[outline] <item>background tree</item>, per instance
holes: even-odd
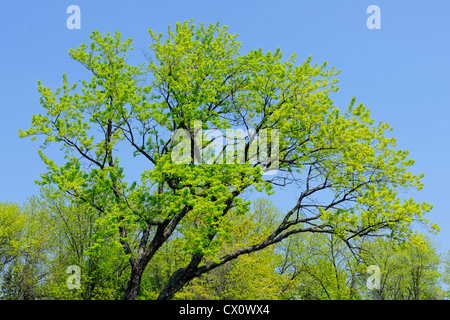
[[[422,187],[419,176],[410,173],[407,169],[414,161],[407,159],[408,152],[396,149],[395,140],[384,135],[391,128],[382,122],[374,126],[367,109],[361,104],[355,106],[355,100],[343,111],[334,106],[329,94],[337,90],[334,69],[326,70],[326,65],[311,65],[311,58],[297,66],[295,55],[284,61],[280,50],[265,53],[261,49],[240,55],[240,43],[220,25],[196,26],[191,22],[177,23],[174,31],[169,27],[166,39],[150,30],[151,42],[148,63],[137,66],[127,64],[126,54],[131,48],[131,38],[122,43],[120,33],[102,36],[97,32],[92,33],[90,46],[83,44],[68,53],[93,74],[90,82],[82,80],[82,90],[68,83],[67,76],[63,75],[63,85],[54,91],[39,83],[40,101],[46,112],[33,116],[31,128],[20,132],[20,137],[44,135],[43,149],[54,141],[65,151],[65,163],[60,165],[50,159],[40,149],[39,154],[49,169],[39,182],[43,185],[55,185],[78,202],[91,206],[99,214],[96,221],[104,235],[117,233],[117,238],[129,260],[131,270],[123,298],[135,300],[140,290],[142,277],[147,266],[171,236],[178,234],[186,245],[180,249],[190,257],[185,264],[172,273],[159,294],[158,299],[170,299],[190,281],[245,254],[264,249],[295,234],[308,232],[332,234],[351,247],[358,237],[378,234],[402,238],[410,234],[410,222],[423,220],[423,214],[430,210],[430,204],[400,199],[396,190]],[[264,238],[223,255],[220,250],[235,230],[228,228],[226,216],[234,209],[237,214],[248,215],[250,206],[245,197],[250,190],[271,192],[273,185],[285,189],[291,184],[296,185],[295,205],[283,214],[278,225]],[[260,135],[265,130],[277,129],[279,133],[279,161],[270,153],[254,162],[250,160],[251,141],[245,141],[245,164],[195,164],[195,150],[205,151],[211,144],[211,140],[204,136],[200,145],[194,137],[201,132],[194,121],[202,121],[203,129],[240,127]],[[185,130],[191,138],[191,157],[189,163],[177,164],[171,160],[178,143],[170,138],[176,129]],[[124,158],[129,152],[149,162],[141,168],[140,182],[127,180]],[[262,173],[273,165],[279,165],[279,174],[268,178]],[[269,135],[266,142],[269,146],[275,138]],[[217,160],[224,154],[213,154]]]
[[[391,239],[378,238],[367,239],[359,245],[359,252],[355,253],[336,239],[332,235],[312,234],[301,234],[283,243],[281,248],[285,257],[282,262],[280,270],[292,279],[283,290],[283,299],[290,299],[336,300],[351,299],[402,300],[428,300],[443,299],[445,295],[442,278],[446,276],[442,268],[443,262],[433,243],[430,239],[419,234],[412,235],[408,240],[401,242]],[[369,277],[367,270],[370,265],[376,265],[380,270],[380,288],[367,288],[367,281]]]
[[[97,212],[89,206],[69,204],[67,197],[54,190],[46,190],[41,199],[33,198],[22,206],[4,203],[0,204],[0,231],[2,242],[1,250],[2,268],[0,275],[1,299],[117,299],[123,296],[129,272],[129,266],[128,259],[124,253],[122,248],[114,237],[105,237],[97,231],[102,227],[95,224]],[[67,266],[75,265],[81,268],[81,289],[71,290],[67,288],[67,280],[69,276],[66,272]]]
[[[48,299],[82,299],[86,300],[97,299],[118,299],[122,297],[125,289],[126,279],[129,275],[129,267],[128,259],[118,241],[116,233],[108,235],[101,232],[102,226],[98,224],[98,211],[83,203],[71,203],[67,196],[53,189],[45,189],[41,201],[41,205],[45,214],[45,224],[51,227],[50,236],[52,240],[51,253],[48,258],[49,263],[49,274],[46,278],[41,293]],[[67,267],[72,265],[80,267],[81,275],[81,288],[76,290],[68,290],[66,282],[69,276],[66,272]]]
[[[432,241],[427,237],[415,234],[402,244],[394,239],[366,238],[358,245],[359,253],[355,254],[354,250],[332,235],[303,233],[288,238],[275,245],[237,258],[191,281],[175,295],[175,299],[328,299],[336,300],[349,299],[394,299],[398,300],[415,299],[444,299],[448,293],[444,286],[448,281],[448,259],[441,259]],[[92,223],[95,212],[88,206],[70,206],[65,197],[54,190],[47,190],[48,198],[32,199],[29,204],[22,207],[5,203],[1,205],[0,215],[2,223],[2,257],[10,257],[0,273],[1,299],[120,299],[124,293],[130,269],[126,256],[113,238],[101,238],[96,225]],[[227,217],[229,225],[234,231],[220,250],[221,256],[263,238],[279,223],[280,213],[267,199],[257,199],[253,204],[251,212],[246,215],[238,215],[232,210]],[[143,276],[139,299],[156,299],[173,272],[188,262],[191,257],[180,249],[185,238],[176,233],[173,239],[165,243],[149,264]],[[66,268],[74,264],[81,268],[81,289],[68,290]],[[366,283],[368,278],[367,267],[374,264],[381,270],[380,288],[369,290]]]
[[[36,198],[32,198],[28,203],[21,207],[15,204],[4,203],[0,203],[0,270],[0,296],[2,299],[25,300],[31,300],[41,297],[40,286],[48,273],[48,267],[46,257],[49,251],[49,234],[48,229],[42,218],[38,202]]]
[[[285,276],[275,271],[281,257],[275,245],[262,250],[241,256],[193,280],[174,296],[175,298],[192,299],[248,300],[253,299],[279,299],[282,285],[287,281]],[[262,240],[267,237],[279,221],[280,213],[269,200],[259,198],[254,201],[251,212],[245,215],[239,215],[232,211],[228,214],[226,219],[233,231],[230,235],[230,239],[223,243],[223,247],[218,254],[222,256]]]
[[[375,289],[368,292],[369,298],[384,300],[432,300],[443,299],[445,295],[444,291],[441,285],[443,273],[440,269],[441,263],[441,258],[434,244],[429,238],[425,238],[421,235],[413,235],[410,240],[400,244],[392,241],[387,241],[380,239],[369,244],[370,248],[368,251],[370,254],[365,263],[377,265],[380,267],[381,275],[381,285],[380,289]]]
[[[286,275],[290,280],[283,289],[283,299],[318,300],[334,300],[361,299],[360,287],[361,283],[360,279],[362,259],[357,255],[354,255],[344,242],[332,235],[324,234],[301,234],[290,238],[282,244],[280,250],[284,251],[284,258],[279,267],[279,272]]]
[[[26,222],[25,217],[20,211],[20,209],[17,205],[5,203],[0,203],[0,274],[2,274],[8,266],[19,254],[19,248],[18,243],[20,238],[20,234],[23,230]]]
[[[445,253],[443,260],[442,258],[443,268],[443,274],[442,279],[443,283],[445,286],[444,293],[445,291],[445,297],[446,299],[450,299],[450,251]]]

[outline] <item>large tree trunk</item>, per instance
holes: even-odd
[[[171,300],[176,292],[182,288],[185,284],[193,278],[193,276],[189,276],[186,271],[186,268],[181,268],[174,272],[174,273],[170,278],[161,292],[157,299],[160,300]]]
[[[141,266],[138,264],[135,265],[137,266],[133,266],[131,272],[130,276],[124,295],[124,299],[127,300],[135,300],[140,291],[141,281],[142,275],[145,268]]]
[[[155,236],[147,248],[146,245],[150,230],[150,225],[145,229],[139,247],[139,253],[135,259],[132,254],[130,261],[132,269],[124,296],[124,300],[135,300],[140,290],[142,274],[152,257],[171,234],[179,222],[190,209],[192,207],[185,206],[182,211],[171,220],[167,220],[158,226]],[[126,241],[124,246],[126,254],[131,252],[128,243]],[[199,264],[197,263],[195,267]]]
[[[192,260],[188,267],[179,269],[174,272],[166,284],[158,297],[158,300],[169,300],[173,298],[174,294],[184,286],[184,285],[195,277],[195,271],[198,264],[197,259],[193,259],[194,263],[193,264]],[[146,268],[137,264],[132,268],[130,276],[124,295],[124,300],[135,300],[140,290],[142,274]],[[198,257],[200,260],[202,259]]]
[[[179,290],[187,283],[191,280],[196,277],[197,268],[203,257],[202,253],[197,253],[192,256],[191,261],[187,267],[176,270],[169,279],[165,286],[161,292],[157,299],[160,300],[168,300],[172,299],[175,293]]]

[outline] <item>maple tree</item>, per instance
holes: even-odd
[[[40,179],[40,185],[53,185],[79,203],[87,205],[98,213],[95,224],[104,235],[116,235],[123,251],[128,257],[131,269],[124,295],[124,299],[136,299],[140,291],[142,276],[147,266],[164,244],[176,236],[183,240],[178,249],[189,257],[184,265],[173,272],[159,294],[158,299],[170,299],[190,281],[243,255],[261,250],[299,233],[331,233],[351,248],[355,239],[372,235],[384,235],[401,239],[411,234],[411,222],[416,221],[426,222],[423,216],[432,205],[398,197],[398,190],[405,188],[422,189],[421,176],[407,171],[414,161],[408,158],[408,152],[396,148],[395,139],[385,136],[391,127],[383,122],[375,125],[366,107],[352,100],[347,108],[337,108],[329,95],[337,90],[334,68],[328,69],[326,64],[311,64],[311,58],[298,65],[296,55],[284,60],[281,51],[265,52],[260,49],[240,54],[240,43],[219,24],[206,26],[188,21],[168,29],[167,37],[149,30],[152,41],[147,61],[139,65],[129,65],[125,56],[131,49],[132,39],[122,41],[120,33],[102,35],[93,31],[90,45],[83,44],[69,52],[71,57],[92,73],[92,79],[71,85],[64,73],[62,86],[53,91],[39,82],[40,102],[45,112],[34,115],[30,129],[20,132],[20,136],[45,137],[39,154],[49,170]],[[278,174],[265,176],[263,170],[271,165],[270,161],[249,161],[250,140],[245,142],[245,163],[228,163],[195,164],[193,153],[190,163],[173,163],[172,153],[177,144],[170,135],[181,128],[195,137],[195,121],[201,121],[203,130],[214,128],[222,130],[239,127],[259,133],[263,130],[276,130],[279,134],[278,159]],[[247,215],[251,210],[251,202],[243,196],[251,190],[274,193],[273,187],[286,188],[291,184],[298,185],[295,204],[289,211],[280,213],[277,225],[260,238],[224,253],[224,245],[236,231],[227,216],[232,214]],[[140,179],[136,181],[127,180],[127,157],[130,153],[148,162],[140,168]],[[60,144],[66,163],[60,164],[45,155],[44,150],[51,143]],[[212,141],[205,139],[198,146],[192,137],[191,145],[206,150]],[[101,236],[92,248],[101,246]]]

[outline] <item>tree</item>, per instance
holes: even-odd
[[[48,252],[49,232],[47,225],[43,222],[38,203],[36,198],[32,198],[26,204],[21,207],[15,204],[4,203],[0,203],[0,291],[0,297],[4,299],[27,300],[38,298],[41,294],[40,285],[47,274],[47,262],[46,257]]]
[[[439,269],[441,264],[441,259],[432,240],[419,234],[413,234],[409,240],[399,244],[381,239],[375,241],[367,244],[369,253],[366,257],[366,263],[371,264],[378,265],[380,269],[380,288],[371,290],[367,294],[369,298],[383,300],[434,300],[443,299],[445,294],[440,284],[442,275]]]
[[[5,203],[0,203],[0,276],[4,271],[4,270],[19,254],[19,247],[18,243],[20,238],[20,233],[23,231],[25,223],[25,216],[21,213],[19,208],[17,205]]]
[[[311,58],[297,66],[295,54],[283,62],[281,50],[266,53],[260,49],[240,54],[240,43],[220,25],[197,26],[191,21],[169,28],[167,38],[150,30],[152,52],[146,63],[136,66],[127,63],[126,54],[131,48],[131,38],[122,42],[120,33],[102,35],[93,31],[91,45],[83,44],[68,54],[92,73],[92,79],[81,83],[81,91],[63,75],[63,85],[54,91],[39,82],[40,102],[46,112],[32,116],[31,128],[20,132],[20,136],[45,136],[39,155],[48,167],[39,184],[53,184],[80,203],[88,204],[99,213],[98,222],[105,234],[116,233],[131,266],[130,276],[124,295],[124,299],[135,299],[139,292],[143,273],[157,252],[176,234],[187,244],[180,249],[190,256],[186,264],[173,272],[159,294],[158,299],[170,299],[188,282],[243,255],[267,248],[295,234],[308,232],[333,234],[350,246],[358,236],[378,234],[401,238],[409,234],[411,221],[421,221],[432,205],[398,198],[397,189],[421,188],[420,176],[412,174],[406,169],[415,162],[407,158],[409,152],[396,149],[395,139],[384,137],[390,126],[381,122],[375,126],[366,107],[353,101],[343,112],[331,102],[330,93],[337,90],[334,67],[327,71],[326,64],[311,64]],[[245,197],[252,191],[273,193],[273,186],[288,188],[290,184],[298,185],[295,205],[281,216],[280,222],[265,238],[223,255],[219,253],[223,243],[235,232],[225,221],[232,208],[237,214],[248,215],[250,203]],[[213,128],[223,132],[231,128],[244,128],[250,137],[243,140],[236,154],[244,160],[224,161],[226,146],[211,149],[215,142],[205,130]],[[140,181],[127,180],[126,167],[134,165],[124,160],[131,153],[147,162],[140,169]],[[60,165],[42,152],[51,143],[57,143],[65,152],[65,163]],[[259,137],[259,156],[255,158],[255,137]],[[276,175],[263,174],[274,168],[279,169]],[[214,163],[200,161],[200,155],[209,160],[216,159]],[[172,133],[181,132],[182,144]],[[140,238],[136,246],[131,245],[136,234]]]
[[[108,235],[98,231],[103,227],[98,224],[98,212],[90,206],[85,204],[70,203],[70,198],[51,188],[43,191],[43,196],[40,202],[44,219],[46,225],[51,226],[49,232],[49,250],[47,271],[48,275],[42,285],[42,295],[47,299],[82,299],[87,300],[96,299],[119,299],[123,294],[130,267],[126,256],[117,240],[118,234]],[[69,266],[76,266],[80,268],[80,288],[76,290],[70,290],[67,286],[67,279],[69,275],[65,272]]]
[[[443,261],[442,259],[444,271],[442,278],[443,282],[446,286],[445,293],[445,299],[450,299],[450,251],[448,251],[444,256]]]
[[[25,300],[36,299],[117,299],[123,296],[126,284],[126,279],[129,275],[129,264],[122,248],[117,245],[117,234],[106,237],[97,231],[102,227],[95,224],[98,212],[86,204],[70,204],[66,196],[52,189],[47,189],[43,194],[42,199],[32,198],[21,206],[7,203],[0,203],[0,298],[5,299]],[[80,267],[81,273],[81,288],[74,290],[67,289],[67,280],[69,276],[66,272],[67,268],[73,265]]]
[[[300,234],[288,239],[280,245],[280,249],[283,253],[284,257],[279,266],[279,272],[290,278],[290,281],[286,284],[282,294],[284,299],[315,300],[336,300],[357,299],[361,299],[360,288],[360,281],[359,277],[360,273],[361,260],[359,256],[352,253],[345,243],[331,234]]]

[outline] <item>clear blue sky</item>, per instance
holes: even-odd
[[[333,97],[337,106],[346,107],[353,96],[368,107],[376,121],[388,122],[395,128],[393,133],[402,149],[410,149],[410,157],[417,161],[412,172],[425,174],[423,191],[406,194],[420,201],[426,201],[435,205],[428,218],[442,228],[436,239],[445,251],[450,249],[449,180],[450,94],[450,2],[445,0],[417,1],[346,0],[342,1],[160,1],[108,1],[104,0],[88,1],[4,1],[0,9],[0,33],[1,37],[0,66],[1,123],[0,130],[0,201],[21,202],[40,191],[34,182],[45,169],[37,155],[38,143],[18,138],[18,129],[29,128],[31,116],[43,110],[38,102],[37,81],[42,80],[45,85],[54,88],[61,84],[61,73],[67,73],[71,83],[84,78],[83,68],[68,57],[68,50],[88,41],[92,30],[104,32],[119,30],[125,38],[133,37],[135,50],[131,58],[141,62],[149,43],[148,28],[165,33],[167,25],[193,18],[195,22],[213,23],[220,21],[222,25],[228,25],[230,33],[238,33],[244,51],[260,47],[266,50],[275,50],[278,46],[286,56],[296,51],[299,64],[311,54],[314,62],[326,62],[342,71],[338,77],[340,89]],[[81,30],[70,30],[66,27],[67,7],[73,3],[81,8]],[[379,5],[381,12],[381,30],[369,30],[366,25],[368,5]],[[278,194],[285,204],[289,204],[296,200],[289,194]]]

